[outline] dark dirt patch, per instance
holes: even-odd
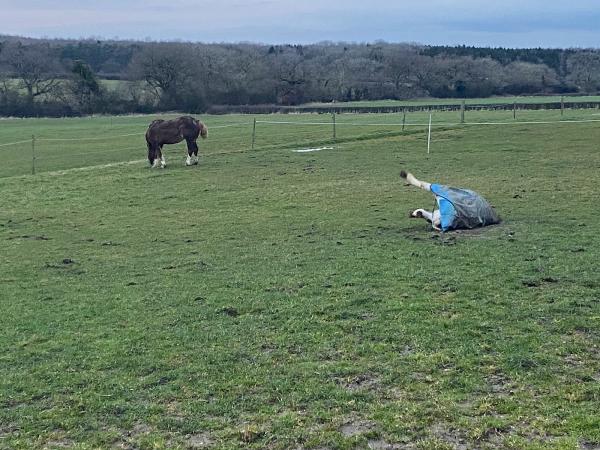
[[[541,285],[541,284],[540,280],[536,279],[526,279],[521,281],[522,284],[527,287],[537,287]]]
[[[377,440],[368,440],[368,449],[375,450],[412,450],[416,448],[414,444],[393,444],[381,439]]]
[[[379,379],[371,374],[360,374],[351,378],[347,379],[338,380],[338,383],[342,385],[346,389],[350,391],[371,390],[376,390],[380,385]]]
[[[14,236],[7,238],[7,240],[22,239],[41,240],[46,241],[52,239],[47,237],[42,235],[42,236],[22,235],[18,236]]]
[[[152,429],[149,425],[142,423],[138,423],[136,424],[135,424],[131,431],[129,431],[128,435],[132,436],[136,436],[151,433]]]
[[[240,313],[239,312],[236,308],[232,307],[223,307],[222,309],[218,310],[218,312],[227,316],[231,317],[235,317],[239,316]]]
[[[522,285],[526,286],[527,287],[539,287],[543,285],[544,284],[552,284],[557,283],[560,281],[558,278],[550,276],[546,276],[538,279],[536,278],[528,278],[521,281]]]
[[[497,374],[492,374],[486,377],[486,381],[488,388],[489,392],[492,393],[497,397],[508,396],[513,394],[512,385],[509,379],[502,374],[495,373]]]
[[[187,435],[185,442],[187,448],[195,449],[196,448],[203,448],[210,447],[214,442],[211,437],[208,433],[198,433],[196,434]]]
[[[69,439],[56,439],[46,442],[45,448],[72,448],[75,444],[75,442]]]
[[[470,448],[468,442],[466,438],[460,430],[450,428],[448,425],[442,423],[438,423],[431,426],[430,433],[436,438],[442,441],[451,445],[456,450],[466,450]]]
[[[239,432],[239,437],[242,442],[247,443],[251,443],[257,441],[266,433],[255,426],[246,426],[241,430]]]
[[[339,432],[345,437],[350,437],[358,435],[367,433],[371,431],[375,428],[375,424],[371,421],[355,419],[345,423],[339,428]]]

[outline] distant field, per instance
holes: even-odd
[[[439,105],[456,105],[462,102],[461,98],[447,99],[424,98],[426,99],[419,99],[402,101],[398,100],[364,101],[327,103],[309,103],[305,106],[317,106],[330,107],[333,105],[339,106],[360,107],[375,107],[398,106]],[[553,96],[525,96],[503,97],[475,98],[465,99],[465,104],[469,105],[478,104],[498,104],[529,103],[539,104],[557,102],[561,101],[562,96],[557,95]],[[565,102],[596,102],[600,101],[600,96],[564,96]]]
[[[598,268],[600,220],[597,213],[600,125],[594,111],[568,110],[560,123],[560,111],[522,111],[514,123],[511,112],[471,112],[466,121],[498,125],[457,125],[457,113],[434,112],[431,154],[427,157],[426,113],[409,114],[403,132],[400,114],[344,114],[336,117],[336,139],[329,115],[205,116],[210,138],[201,142],[200,166],[184,167],[184,147],[167,147],[167,169],[148,169],[143,132],[154,116],[100,117],[73,119],[1,119],[0,145],[36,137],[36,175],[31,176],[31,142],[0,148],[0,252],[0,449],[52,448],[372,449],[590,449],[600,447],[600,280]],[[426,180],[468,187],[485,195],[504,218],[503,224],[474,232],[433,233],[424,222],[407,218],[409,209],[432,206],[429,194],[405,186],[398,176],[400,168],[409,168]],[[304,154],[293,150],[334,147]],[[254,118],[257,122],[254,147],[251,151]]]
[[[401,100],[358,101],[326,103],[312,102],[298,106],[313,107],[329,107],[333,106],[356,107],[383,107],[406,106],[431,105],[454,105],[462,103],[462,99],[458,98],[445,99],[430,98]],[[511,104],[515,103],[540,104],[556,102],[560,102],[563,96],[559,95],[551,95],[541,96],[508,96],[504,97],[470,98],[464,100],[467,105],[494,104]],[[123,80],[113,80],[101,79],[100,84],[112,92],[125,87],[134,82]],[[600,101],[600,96],[594,96],[584,95],[580,96],[566,95],[564,97],[565,102],[596,102]],[[17,85],[18,80],[11,80],[8,82]],[[25,93],[24,89],[21,93]]]

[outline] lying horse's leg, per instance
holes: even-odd
[[[410,173],[408,173],[403,170],[400,172],[400,176],[405,179],[412,185],[428,191],[432,190],[431,189],[431,184],[423,181],[418,180],[415,176]]]
[[[440,213],[438,209],[432,212],[422,209],[415,209],[410,215],[411,218],[423,218],[432,224],[433,228],[440,231],[440,224],[441,226],[440,217]]]
[[[188,156],[186,160],[186,165],[197,165],[198,163],[198,147],[194,139],[186,139],[187,146],[188,152]]]

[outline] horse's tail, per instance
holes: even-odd
[[[202,122],[197,120],[197,123],[199,127],[199,133],[202,138],[205,139],[207,138],[207,132],[208,134],[207,128]]]

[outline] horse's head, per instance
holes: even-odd
[[[200,136],[204,139],[208,138],[207,137],[208,131],[206,126],[201,122],[199,122],[200,134]]]

